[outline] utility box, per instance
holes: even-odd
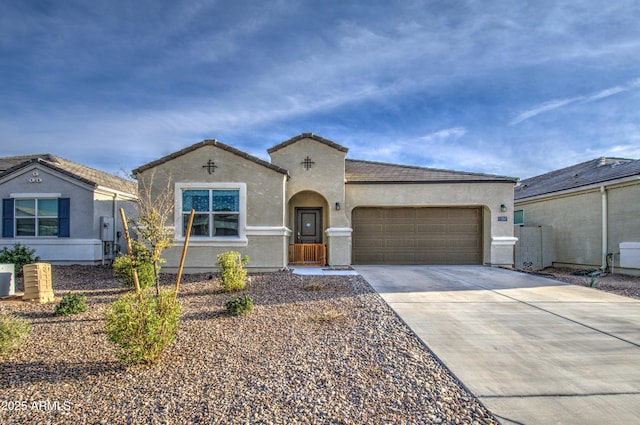
[[[515,246],[514,255],[515,268],[523,270],[530,270],[534,271],[541,270],[547,267],[551,267],[553,263],[553,247],[552,228],[549,226],[516,226],[514,229],[514,235],[519,239]]]
[[[620,267],[625,268],[633,268],[640,269],[640,242],[623,242],[619,244],[620,252]]]
[[[15,294],[15,280],[14,276],[15,270],[15,264],[0,264],[0,297],[11,296]]]
[[[100,218],[100,236],[102,241],[114,241],[114,217],[102,216]]]
[[[54,296],[52,288],[51,269],[51,265],[48,263],[34,263],[23,266],[24,290],[23,301],[33,301],[41,303],[45,303],[54,301]]]

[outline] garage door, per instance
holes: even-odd
[[[478,208],[358,208],[353,211],[352,222],[353,226],[353,264],[482,264],[482,210]]]

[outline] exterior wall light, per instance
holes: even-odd
[[[506,212],[507,210],[507,208],[505,204],[501,204],[500,207],[501,212]]]
[[[341,206],[339,202],[337,202],[336,201],[335,206],[336,211],[339,211],[341,208]]]

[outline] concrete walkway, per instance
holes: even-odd
[[[640,301],[518,272],[482,266],[355,266],[357,270],[468,389],[472,392],[505,424],[640,424]]]
[[[317,267],[303,266],[305,267],[295,267],[291,268],[293,274],[307,276],[341,276],[356,275],[360,274],[357,271],[349,269],[333,269],[329,268]]]

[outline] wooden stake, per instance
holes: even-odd
[[[127,246],[132,269],[132,274],[136,291],[139,294],[141,294],[141,291],[138,278],[137,271],[134,266],[133,261],[133,256],[131,242],[126,219],[125,213],[123,208],[120,208],[120,214],[123,225],[124,233]]]
[[[186,232],[181,259],[179,267],[178,272],[175,288],[175,296],[177,299],[177,296],[179,289],[181,278],[182,273],[187,251],[190,234],[195,213],[195,209],[192,209],[190,215]]]

